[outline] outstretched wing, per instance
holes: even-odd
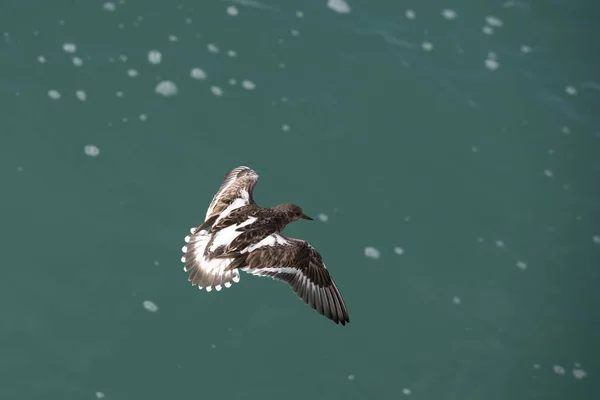
[[[289,238],[279,234],[275,233],[245,250],[246,254],[242,270],[258,276],[269,277],[282,281],[290,285],[294,292],[307,304],[321,314],[335,322],[344,325],[349,322],[348,311],[341,295],[324,264],[320,254],[305,241]]]
[[[241,166],[232,170],[226,175],[222,184],[210,204],[207,211],[205,221],[212,219],[214,221],[220,216],[224,216],[228,214],[233,210],[240,207],[251,204],[255,204],[253,197],[253,191],[258,179],[258,174],[250,168],[245,166]]]

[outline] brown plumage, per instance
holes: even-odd
[[[305,241],[287,237],[281,234],[286,225],[300,219],[313,219],[304,214],[299,206],[292,204],[284,204],[271,208],[262,208],[255,204],[253,197],[253,191],[259,175],[248,167],[238,167],[229,172],[208,208],[204,223],[198,227],[191,230],[192,234],[186,238],[188,245],[183,248],[185,255],[182,259],[185,271],[191,271],[189,280],[200,288],[220,290],[239,280],[239,270],[259,276],[269,277],[287,283],[304,302],[323,315],[335,322],[344,325],[349,322],[348,311],[341,295],[324,264],[320,254]]]

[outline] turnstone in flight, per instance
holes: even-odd
[[[284,236],[281,232],[287,224],[300,219],[313,219],[304,214],[299,206],[292,204],[282,204],[272,208],[261,208],[253,200],[253,191],[258,180],[258,174],[248,167],[240,166],[229,172],[208,208],[204,223],[197,227],[191,229],[191,235],[185,237],[186,245],[182,249],[183,253],[184,271],[190,272],[189,280],[200,289],[204,288],[208,291],[229,288],[233,282],[239,282],[240,278],[239,270],[258,276],[269,277],[287,283],[303,301],[321,314],[335,322],[344,325],[349,322],[348,311],[340,293],[325,266],[319,253],[305,241]]]

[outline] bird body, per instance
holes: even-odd
[[[259,175],[250,168],[242,166],[234,169],[228,173],[208,208],[204,222],[198,227],[191,229],[191,235],[186,236],[187,245],[182,248],[185,271],[190,272],[189,281],[201,289],[220,291],[223,287],[227,288],[240,280],[239,270],[258,276],[269,277],[287,283],[302,300],[317,311],[335,322],[344,325],[349,322],[347,308],[319,253],[305,241],[285,236],[281,233],[287,224],[302,219],[313,220],[305,214],[299,206],[292,204],[283,204],[270,208],[261,208],[253,200],[253,191]]]

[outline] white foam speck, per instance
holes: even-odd
[[[545,170],[544,171],[544,175],[547,177],[553,177],[554,175],[553,171],[547,169]]]
[[[368,246],[364,249],[364,253],[366,257],[374,259],[378,259],[380,256],[380,251],[374,247]]]
[[[147,57],[148,57],[148,61],[152,64],[157,64],[161,63],[162,59],[162,55],[159,51],[155,50],[151,50],[150,52],[149,50]]]
[[[600,235],[594,235],[592,238],[593,243],[598,244],[600,244]]]
[[[233,86],[237,84],[237,83],[236,79],[230,78],[228,81],[229,84]]]
[[[178,37],[176,35],[172,35],[172,34],[168,36],[168,40],[171,42],[176,42],[178,41]]]
[[[533,369],[539,369],[541,368],[540,364],[536,363],[532,365]]]
[[[232,50],[228,50],[227,54],[229,57],[233,57],[232,58],[237,56],[237,55],[236,51]]]
[[[168,97],[176,95],[178,91],[177,87],[174,82],[167,80],[159,82],[155,88],[155,92],[160,95]]]
[[[494,33],[494,29],[490,26],[486,25],[482,28],[482,32],[487,35],[492,35]]]
[[[221,96],[223,95],[223,91],[220,87],[216,86],[212,86],[210,89],[212,93],[216,96]]]
[[[456,296],[454,296],[452,300],[454,304],[458,305],[461,304],[461,300],[460,297]]]
[[[323,222],[327,222],[329,218],[326,214],[322,213],[319,213],[318,216],[319,220]]]
[[[211,348],[214,349],[217,347],[216,344],[211,344]]]
[[[256,86],[252,81],[248,80],[243,80],[242,83],[242,87],[248,90],[253,90],[257,87]]]
[[[479,152],[479,150],[477,146],[472,146],[471,149],[471,151],[475,153]]]
[[[99,155],[100,151],[98,147],[90,144],[91,145],[88,145],[84,146],[84,154],[88,156],[95,157]]]
[[[487,16],[485,20],[486,20],[487,25],[494,27],[502,27],[503,25],[503,21],[498,18],[494,16]]]
[[[281,128],[282,128],[282,131],[286,132],[290,130],[291,129],[289,125],[285,124],[283,124]]]
[[[344,0],[328,0],[327,7],[336,12],[341,14],[345,14],[350,13],[351,9],[348,3]]]
[[[105,397],[105,394],[102,392],[96,392],[95,395],[97,399],[101,399]]]
[[[305,14],[301,11],[296,11],[296,17],[298,18],[302,18],[304,15]]]
[[[106,11],[113,12],[116,10],[116,5],[112,2],[105,2],[103,5],[103,9]]]
[[[226,10],[228,15],[233,16],[237,16],[239,14],[239,10],[234,6],[228,6]]]
[[[190,76],[194,79],[203,80],[207,78],[207,74],[202,69],[198,68],[193,68],[190,73]]]
[[[522,45],[520,48],[520,50],[521,52],[526,54],[531,52],[532,50],[530,46],[526,45]]]
[[[125,94],[121,91],[117,91],[116,94],[116,96],[122,98],[124,95]]]
[[[62,47],[65,52],[70,53],[74,53],[76,50],[76,45],[72,43],[64,43]]]
[[[562,133],[567,135],[571,133],[571,131],[569,127],[567,126],[563,126],[561,129],[561,131]]]
[[[556,373],[558,375],[564,375],[565,373],[565,368],[559,365],[554,365],[553,368],[554,373]]]
[[[143,306],[147,311],[152,312],[157,312],[158,310],[158,308],[156,304],[149,300],[145,300],[143,303]]]
[[[522,261],[518,260],[520,261],[517,261],[516,265],[519,269],[524,270],[528,268],[526,267],[528,267],[526,262]]]
[[[443,17],[448,20],[452,20],[456,19],[457,15],[457,14],[454,10],[448,9],[444,9],[441,14],[442,14]]]
[[[214,44],[211,43],[207,45],[208,50],[213,53],[217,53],[219,52],[219,48]]]
[[[568,94],[573,96],[578,94],[576,93],[578,93],[576,88],[570,85],[569,85],[565,87],[565,92]]]
[[[416,17],[416,12],[414,10],[408,9],[405,11],[405,15],[407,19],[409,19],[414,20]]]
[[[399,255],[403,255],[405,251],[404,250],[403,248],[397,246],[393,248],[395,249],[394,250],[395,254]]]
[[[493,71],[494,71],[498,69],[500,65],[498,61],[497,60],[492,58],[489,58],[484,61],[485,68],[486,67],[488,70]]]
[[[160,266],[160,262],[158,260],[154,260],[153,263],[154,266]]]
[[[299,36],[299,31],[295,29],[292,29],[290,32],[292,36]]]
[[[412,394],[412,393],[411,389],[407,388],[403,388],[402,391],[403,394],[407,396]]]
[[[147,116],[146,114],[140,114],[139,117],[140,121],[146,121],[148,117]]]
[[[572,370],[572,373],[575,378],[580,380],[585,378],[587,376],[587,372],[585,370],[578,368],[576,368]]]
[[[45,57],[40,55],[37,59],[39,63],[43,63],[42,64],[46,62],[46,58]]]
[[[504,248],[506,246],[504,242],[501,240],[496,240],[496,243],[495,241],[496,246],[500,248]]]
[[[421,46],[424,51],[432,51],[433,49],[433,44],[429,42],[423,42]]]
[[[61,98],[61,94],[56,90],[52,90],[54,89],[48,91],[48,96],[50,99],[57,100]]]
[[[81,90],[77,90],[76,93],[76,97],[81,101],[86,101],[87,97],[85,91]]]
[[[348,380],[351,381],[355,380],[355,375],[351,374],[350,373],[347,377]]]
[[[73,57],[72,61],[75,66],[82,66],[83,64],[83,60],[81,58],[77,57]]]
[[[128,76],[131,77],[137,77],[139,74],[137,70],[133,69],[128,69],[127,72]]]

